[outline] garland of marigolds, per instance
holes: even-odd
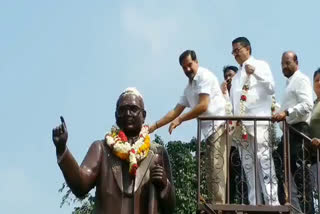
[[[121,160],[125,160],[129,162],[129,174],[136,176],[136,171],[138,167],[138,162],[142,161],[147,156],[150,149],[150,144],[149,127],[144,124],[139,134],[139,138],[135,143],[131,145],[128,141],[127,137],[124,132],[114,125],[111,129],[111,132],[106,134],[105,139],[107,144],[110,148],[112,150],[113,154],[120,158]]]

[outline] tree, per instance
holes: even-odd
[[[70,204],[80,203],[80,206],[76,206],[73,211],[72,214],[89,214],[93,213],[94,209],[94,207],[95,197],[93,196],[89,193],[83,198],[80,199],[75,197],[71,191],[67,186],[66,183],[63,183],[61,188],[59,190],[61,193],[65,191],[64,195],[60,204],[60,208],[61,207],[65,204],[71,205]]]

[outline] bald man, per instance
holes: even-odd
[[[292,51],[287,51],[283,53],[281,62],[283,75],[287,78],[287,84],[281,105],[280,112],[272,116],[273,121],[281,121],[286,120],[287,123],[299,131],[310,137],[310,129],[309,125],[313,107],[312,88],[309,78],[299,70],[298,56]],[[312,205],[308,204],[311,200],[312,196],[312,192],[307,190],[310,184],[307,180],[307,176],[304,177],[306,186],[304,192],[306,195],[305,199],[298,200],[298,195],[303,195],[301,188],[297,188],[297,178],[302,176],[302,168],[301,163],[303,155],[302,144],[303,138],[299,135],[292,131],[290,131],[289,136],[291,168],[291,172],[293,177],[291,187],[291,202],[299,211],[303,210],[300,208],[306,209],[306,213],[313,213],[312,209]],[[306,141],[305,154],[310,157],[311,153],[310,148],[312,144]],[[283,137],[282,139],[282,146],[279,146],[279,153],[283,156]],[[305,207],[303,201],[303,200],[307,201]]]

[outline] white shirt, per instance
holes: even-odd
[[[228,89],[225,89],[224,91],[224,86],[225,82],[223,82],[220,87],[224,98],[226,103],[225,106],[225,110],[226,116],[233,116],[232,108],[232,104],[231,103],[229,94]]]
[[[179,104],[186,107],[194,108],[199,102],[199,94],[208,94],[210,98],[209,104],[206,112],[202,113],[200,116],[225,116],[225,100],[222,94],[219,83],[215,75],[207,69],[203,68],[204,67],[199,67],[197,72],[194,78],[191,83],[188,83],[185,89],[183,94],[180,99]],[[209,137],[213,132],[213,127],[216,128],[221,125],[225,121],[215,121],[213,125],[213,121],[201,121],[201,131],[205,138]]]
[[[289,116],[285,117],[288,124],[295,124],[299,122],[305,122],[309,123],[310,121],[312,110],[313,109],[312,88],[311,83],[308,77],[298,70],[287,80],[287,85],[284,93],[281,105],[281,111],[287,110],[289,112]]]
[[[234,116],[240,116],[240,98],[242,94],[242,89],[246,79],[247,75],[245,69],[245,64],[252,65],[255,69],[254,73],[250,75],[250,84],[247,96],[247,101],[245,102],[246,110],[244,116],[271,116],[272,95],[273,95],[275,90],[274,81],[269,65],[265,62],[261,60],[256,60],[254,57],[250,56],[250,58],[244,62],[232,80],[232,84],[230,92],[230,98],[233,106]],[[247,121],[246,125],[253,125],[253,123],[247,123],[250,121]]]

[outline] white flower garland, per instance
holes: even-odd
[[[242,91],[240,99],[240,116],[244,116],[246,112],[246,107],[245,103],[247,102],[247,98],[248,92],[250,88],[250,75],[247,75],[245,82],[242,88]],[[242,139],[244,142],[243,141],[244,146],[246,146],[248,145],[247,141],[248,139],[248,135],[247,130],[243,122],[240,123],[241,127]]]
[[[115,126],[112,127],[111,132],[106,134],[105,139],[107,144],[111,149],[114,154],[118,157],[123,160],[127,160],[129,163],[129,170],[132,175],[135,175],[136,170],[138,167],[138,162],[144,159],[148,154],[150,148],[150,144],[149,127],[145,124],[140,131],[138,140],[133,144],[132,145],[128,142],[127,138],[124,133],[124,132]]]

